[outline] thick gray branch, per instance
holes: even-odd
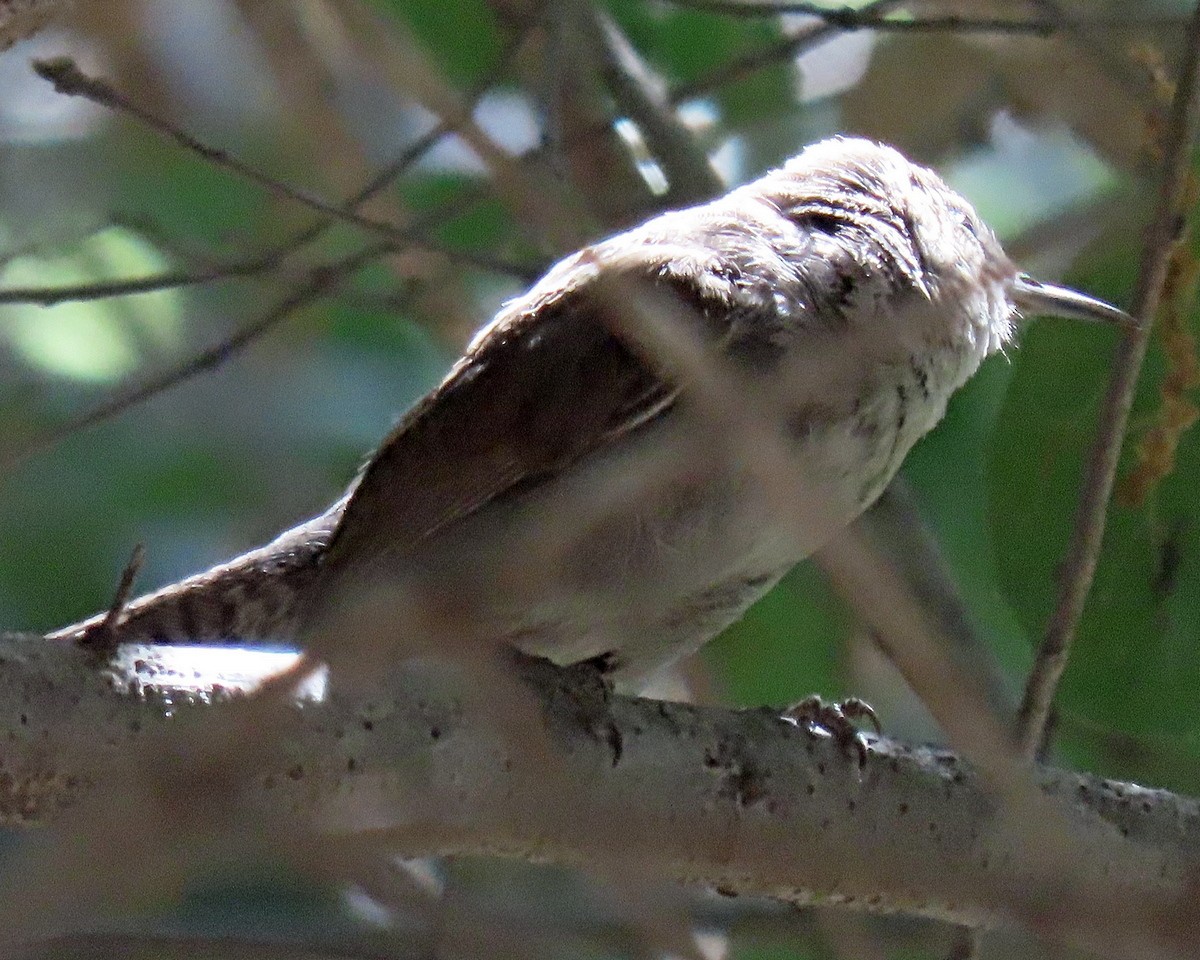
[[[1182,956],[1194,931],[1184,909],[1200,860],[1200,808],[1189,798],[1050,769],[1039,770],[1037,798],[1048,813],[1013,812],[955,756],[885,740],[875,743],[862,770],[832,741],[761,711],[742,712],[604,695],[572,674],[547,667],[534,681],[555,749],[551,762],[538,755],[538,731],[497,731],[497,715],[429,665],[398,674],[367,707],[346,705],[330,697],[289,708],[278,743],[266,750],[253,776],[235,786],[264,820],[408,855],[472,852],[591,866],[634,860],[670,879],[705,884],[732,894],[764,894],[800,903],[841,903],[983,925],[1020,921],[1077,942],[1145,955]],[[220,670],[178,670],[178,648],[126,649],[127,663],[107,679],[74,644],[8,636],[0,641],[0,815],[10,826],[54,818],[67,804],[87,805],[89,790],[105,770],[177,727],[179,714],[210,721],[223,712],[212,690],[245,685],[237,651],[223,651]]]

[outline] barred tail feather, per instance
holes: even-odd
[[[340,501],[323,514],[286,531],[267,544],[214,567],[129,602],[116,625],[116,642],[137,643],[289,643],[295,641],[303,613],[303,602],[320,572],[321,560],[343,511],[344,501]],[[107,615],[103,613],[47,634],[49,640],[78,640],[101,624]]]

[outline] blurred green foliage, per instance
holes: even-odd
[[[1160,482],[1143,505],[1112,505],[1101,561],[1059,697],[1066,752],[1074,761],[1124,779],[1138,779],[1192,793],[1200,789],[1195,760],[1200,759],[1200,628],[1199,526],[1200,440],[1194,431],[1184,434],[1174,470]],[[1053,604],[1057,568],[1069,536],[1081,469],[1092,439],[1114,339],[1112,333],[1057,322],[1040,325],[1028,333],[1015,360],[1012,381],[990,446],[987,491],[999,582],[1029,636],[1038,637]],[[1123,475],[1133,467],[1131,453],[1159,406],[1165,364],[1161,347],[1149,355],[1132,413],[1132,437],[1122,461]],[[1134,250],[1110,249],[1079,273],[1079,284],[1117,298],[1133,281]]]

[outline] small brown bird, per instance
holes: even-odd
[[[942,418],[948,400],[988,356],[1012,341],[1020,317],[1045,313],[1131,325],[1131,317],[1101,301],[1021,275],[969,204],[935,174],[876,142],[839,138],[813,145],[779,169],[710,203],[663,215],[566,258],[486,326],[440,385],[401,421],[342,500],[324,514],[254,552],[129,604],[118,630],[121,640],[291,641],[368,592],[432,605],[463,636],[505,642],[564,664],[600,658],[619,686],[637,689],[665,665],[701,646],[878,497],[914,443]],[[404,616],[402,631],[419,631],[432,619]],[[55,634],[78,638],[88,623]],[[437,640],[413,637],[417,649]]]

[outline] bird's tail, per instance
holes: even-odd
[[[344,498],[320,515],[286,531],[267,544],[221,564],[133,600],[122,609],[106,640],[117,643],[222,643],[237,644],[263,642],[286,644],[295,641],[303,614],[305,600],[320,573],[321,559],[344,510]],[[77,641],[102,628],[108,615],[103,613],[47,634],[48,639]]]

